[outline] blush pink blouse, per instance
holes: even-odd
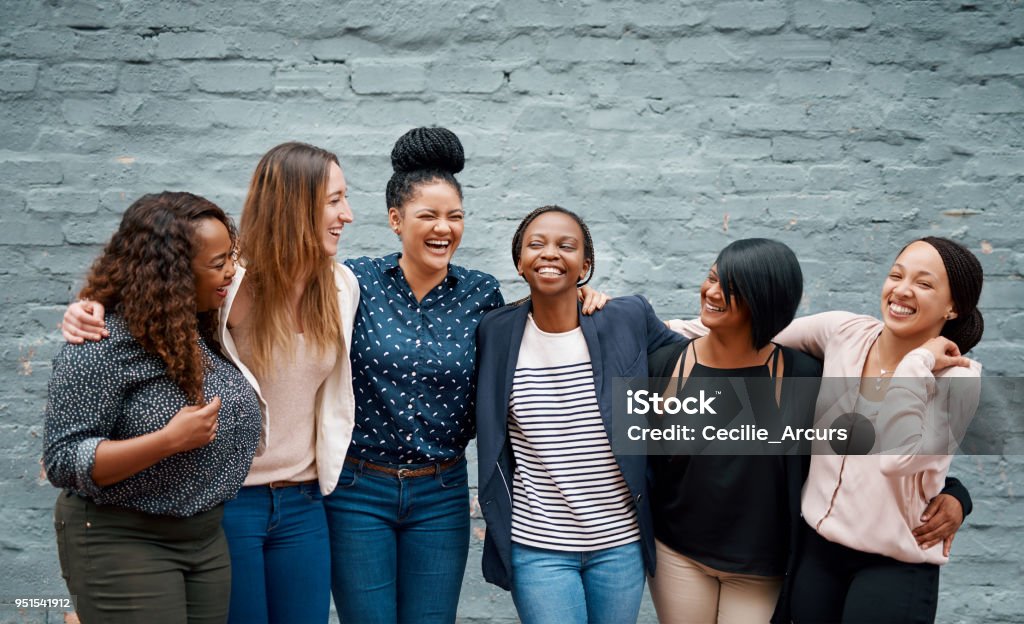
[[[883,555],[903,562],[945,564],[941,543],[923,550],[912,535],[929,501],[941,492],[952,457],[948,454],[921,454],[921,450],[950,453],[972,418],[979,401],[981,365],[972,360],[970,367],[950,367],[933,374],[934,356],[923,347],[909,352],[897,367],[881,405],[876,427],[893,451],[869,455],[838,455],[816,451],[811,457],[810,472],[802,493],[802,514],[806,522],[827,540],[858,550]],[[859,381],[868,352],[884,326],[877,318],[845,312],[828,312],[795,319],[774,341],[800,350],[824,360],[823,383],[816,406],[815,423],[828,423],[841,414],[853,411],[859,397]],[[692,337],[708,334],[698,320],[685,321],[668,321],[671,329]],[[974,381],[936,384],[936,379],[963,378]]]

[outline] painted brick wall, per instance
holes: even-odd
[[[438,124],[454,128],[466,144],[467,231],[457,261],[498,275],[510,300],[526,292],[515,278],[507,247],[517,219],[539,204],[558,202],[581,212],[591,225],[597,245],[596,286],[612,293],[645,293],[663,317],[694,315],[699,281],[719,248],[735,238],[770,235],[792,245],[803,262],[807,284],[802,313],[838,308],[873,313],[886,267],[903,242],[929,232],[955,237],[978,253],[988,274],[982,300],[988,331],[975,353],[991,374],[1024,375],[1024,248],[1024,7],[1019,0],[645,2],[640,0],[567,2],[481,0],[301,2],[164,2],[156,0],[0,0],[0,470],[0,596],[61,593],[50,517],[54,491],[38,477],[42,419],[50,360],[59,346],[56,323],[90,262],[132,199],[145,192],[182,188],[206,195],[237,216],[253,166],[267,148],[293,138],[335,149],[349,180],[357,222],[343,237],[344,255],[385,254],[398,248],[385,223],[383,193],[392,142],[410,126]],[[1020,456],[957,458],[953,469],[973,491],[977,509],[955,543],[953,563],[943,571],[940,622],[1024,622],[1022,537],[1024,461]],[[478,577],[482,523],[477,519],[461,612],[463,622],[514,621],[511,600]],[[0,621],[60,622],[58,613],[8,611]]]

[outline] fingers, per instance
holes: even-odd
[[[65,341],[71,344],[83,344],[85,339],[76,334],[66,322],[60,324],[59,328]]]
[[[924,549],[930,548],[939,542],[945,539],[954,532],[955,526],[953,522],[947,520],[939,524],[932,526],[925,532],[915,536],[918,543]]]
[[[939,507],[939,502],[938,498],[934,498],[929,502],[920,519],[921,523],[927,523],[938,509]],[[923,527],[919,527],[914,530],[915,535]]]
[[[943,542],[943,557],[949,557],[951,551],[951,547],[953,540],[955,536],[955,533],[948,536]]]
[[[93,301],[89,301],[85,311],[90,312],[90,319],[98,326],[104,325],[105,309],[102,303]]]
[[[97,341],[109,335],[104,323],[104,306],[98,302],[90,301],[73,302],[65,311],[61,328],[64,339],[73,344],[81,344],[84,340]]]
[[[209,434],[208,441],[213,441],[216,437],[219,420],[218,418],[221,401],[219,397],[215,396],[203,409],[209,412],[203,416],[209,420]]]

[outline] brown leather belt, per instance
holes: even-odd
[[[299,481],[291,481],[283,480],[281,481],[276,481],[265,484],[272,489],[278,489],[301,485],[309,485],[318,483],[317,480]]]
[[[394,476],[400,479],[435,475],[445,471],[455,466],[463,459],[462,454],[458,457],[440,462],[432,465],[419,468],[396,468],[384,465],[376,464],[363,460],[356,459],[351,457],[346,457],[346,462],[357,465],[362,465],[366,468]]]

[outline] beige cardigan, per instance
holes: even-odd
[[[334,269],[335,282],[338,289],[338,300],[342,323],[343,346],[339,348],[334,368],[319,389],[316,404],[316,465],[320,490],[325,497],[333,491],[337,483],[351,439],[354,423],[354,399],[351,368],[349,356],[353,325],[359,302],[359,289],[357,279],[350,269],[342,264],[336,263]],[[221,311],[218,336],[224,350],[255,390],[259,397],[263,414],[263,425],[258,454],[264,451],[271,437],[267,404],[262,395],[259,383],[254,375],[239,357],[237,348],[227,326],[231,306],[245,275],[245,268],[238,266],[235,278],[230,286],[225,304]]]
[[[890,429],[885,439],[897,438],[905,443],[895,447],[907,453],[854,456],[819,454],[812,455],[809,476],[802,492],[802,514],[806,522],[826,539],[856,550],[884,555],[904,562],[942,564],[949,559],[943,556],[941,542],[926,551],[919,547],[911,531],[921,524],[920,517],[930,500],[941,492],[952,456],[919,454],[919,448],[935,449],[934,415],[947,416],[953,438],[964,432],[979,402],[981,364],[971,360],[971,367],[950,367],[933,375],[934,355],[921,347],[906,355],[895,371],[878,419]],[[859,380],[868,352],[884,326],[881,321],[872,317],[843,312],[828,312],[795,319],[774,341],[800,350],[824,360],[823,378],[833,378],[837,388],[844,386],[842,379]],[[815,422],[831,422],[834,417],[854,410],[860,383],[849,382],[849,392],[825,392],[826,382],[816,404]],[[708,334],[699,320],[668,322],[673,330],[693,337]],[[947,392],[951,386],[935,383],[936,377],[975,380],[956,386],[957,392]]]

